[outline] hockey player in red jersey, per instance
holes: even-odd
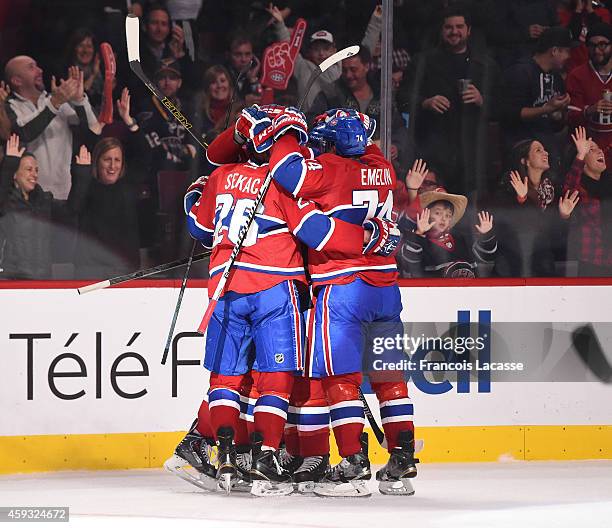
[[[323,214],[308,200],[294,200],[273,183],[251,228],[208,327],[204,365],[211,373],[209,396],[210,421],[219,450],[219,477],[227,490],[237,473],[235,445],[244,445],[245,438],[237,438],[241,399],[247,392],[245,377],[252,367],[258,371],[257,389],[259,394],[254,410],[255,434],[252,438],[253,460],[250,473],[254,494],[283,494],[291,491],[288,475],[280,469],[277,452],[285,423],[294,373],[301,368],[304,329],[299,286],[306,283],[304,267],[296,237],[313,248],[340,254],[358,254],[385,250],[385,232],[372,233],[370,243],[363,249],[364,229],[354,224],[342,222]],[[248,162],[225,165],[215,170],[206,183],[205,191],[190,209],[188,224],[191,234],[211,249],[209,288],[214,289],[267,172],[266,153],[273,144],[272,132],[294,127],[290,119],[284,125],[279,121],[274,128],[268,115],[255,107],[244,111],[236,126],[236,137],[245,139],[249,155]]]
[[[363,255],[356,258],[323,252],[309,252],[309,270],[316,290],[315,341],[310,375],[323,378],[323,384],[330,409],[332,426],[342,460],[327,476],[329,483],[315,488],[315,493],[323,495],[366,495],[370,493],[365,483],[371,476],[370,465],[367,454],[367,440],[362,433],[365,422],[363,405],[359,397],[364,353],[375,337],[393,337],[403,332],[400,318],[401,302],[397,279],[397,270],[393,256]],[[289,110],[275,118],[275,125],[292,121],[293,128],[276,129],[270,165],[275,181],[296,197],[313,200],[329,217],[367,226],[375,232],[386,228],[385,220],[390,218],[396,179],[391,163],[386,160],[378,147],[367,143],[374,126],[368,117],[351,110],[330,110],[311,132],[331,148],[331,152],[320,155],[314,160],[305,159],[293,130],[301,129],[301,134],[306,134],[306,123],[299,111]],[[381,493],[410,495],[414,492],[409,479],[417,475],[414,445],[413,410],[402,375],[382,377],[371,373],[370,382],[378,398],[390,456],[389,463],[376,474]],[[353,485],[347,489],[346,482]]]

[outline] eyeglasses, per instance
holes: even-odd
[[[609,42],[605,42],[601,41],[603,42],[592,43],[588,43],[587,46],[592,49],[596,48],[600,50],[604,50],[612,44]]]

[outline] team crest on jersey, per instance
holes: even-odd
[[[275,354],[275,362],[278,364],[282,364],[284,361],[284,354],[280,353],[279,354]]]

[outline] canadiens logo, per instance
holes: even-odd
[[[278,364],[282,364],[284,361],[284,354],[280,353],[281,354],[275,354],[275,362]]]

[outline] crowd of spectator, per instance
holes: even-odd
[[[123,18],[129,12],[141,18],[140,56],[143,69],[164,97],[194,124],[191,130],[207,144],[247,105],[269,101],[292,106],[305,96],[303,110],[309,119],[333,107],[353,108],[381,121],[381,67],[382,7],[374,0],[280,0],[276,2],[189,0],[94,0],[90,2],[18,0],[9,10],[0,7],[0,58],[4,70],[0,90],[0,157],[0,279],[105,278],[185,256],[190,250],[181,210],[181,196],[192,180],[213,170],[199,144],[128,68]],[[449,277],[612,276],[612,149],[612,15],[607,2],[588,0],[395,0],[392,55],[391,156],[398,178],[394,209],[403,235],[397,262],[403,277]],[[262,85],[266,47],[291,40],[300,18],[306,20],[307,28],[286,89],[273,91]],[[310,73],[338,49],[360,43],[360,53],[328,69],[306,93]],[[104,41],[112,46],[116,71],[112,76],[100,46]]]

